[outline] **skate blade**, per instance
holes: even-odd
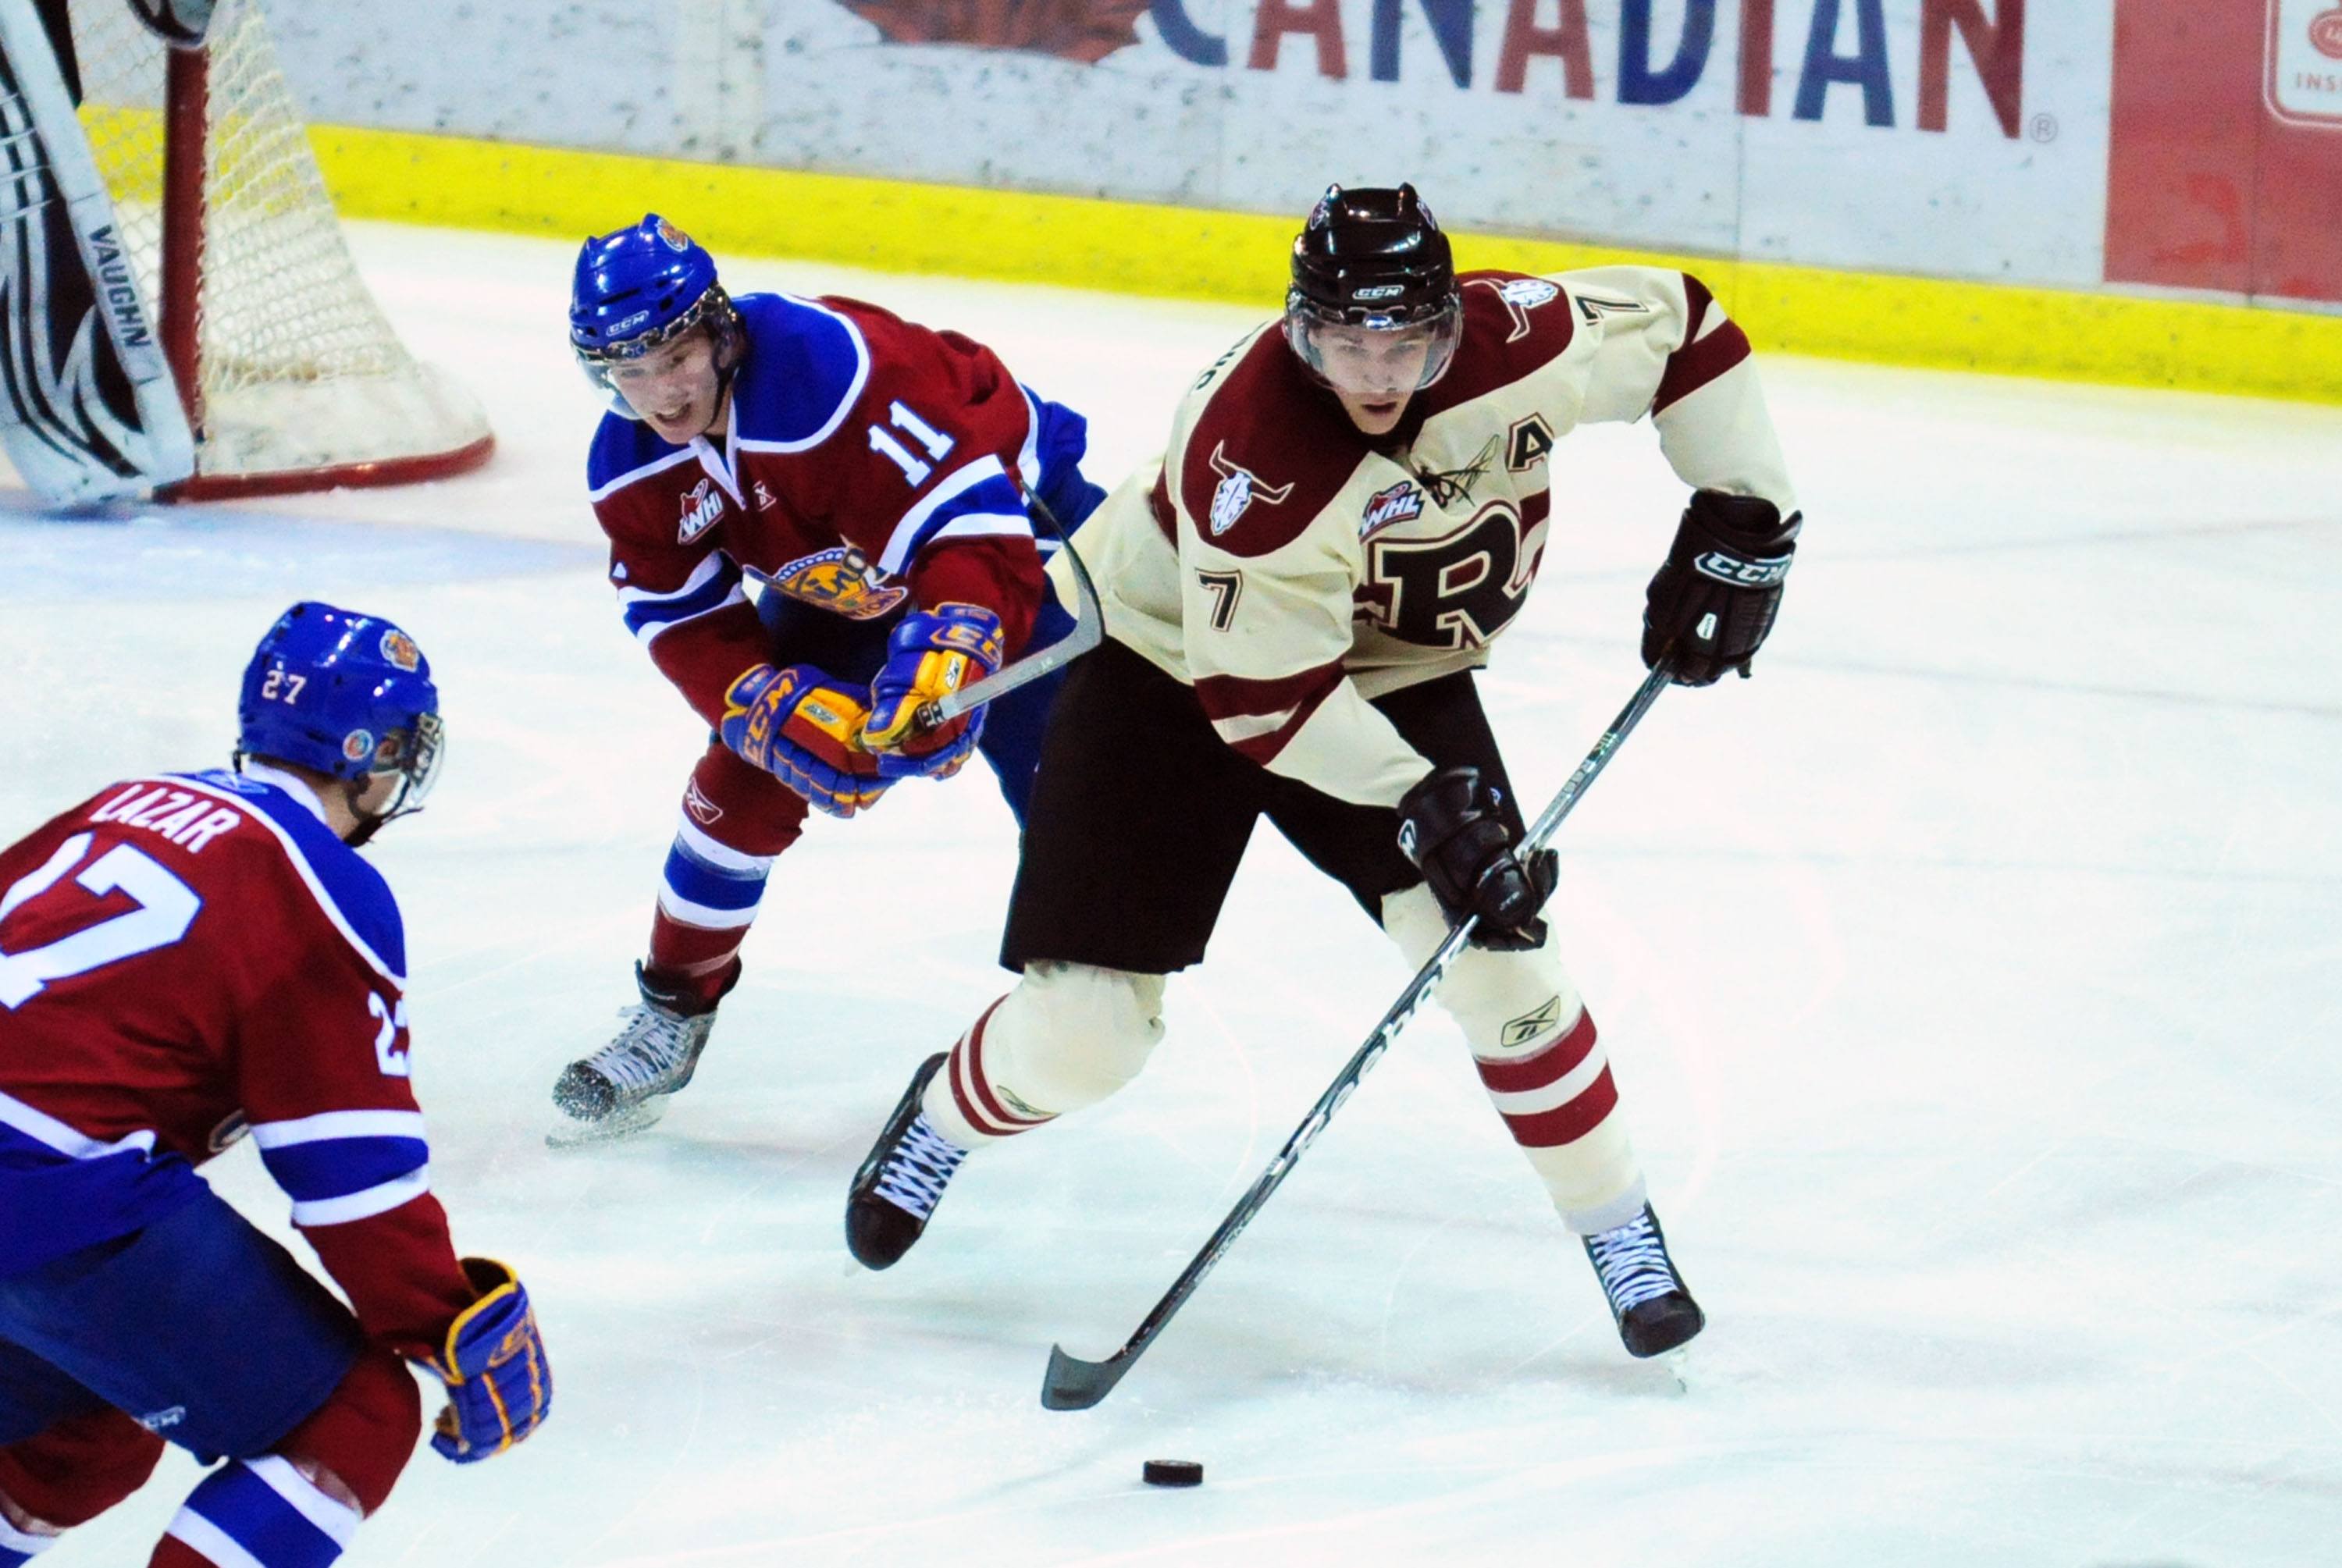
[[[1692,1391],[1689,1374],[1689,1352],[1687,1348],[1679,1348],[1663,1354],[1662,1363],[1674,1382],[1679,1393],[1687,1393]]]
[[[650,1129],[663,1118],[667,1108],[667,1096],[661,1095],[614,1112],[609,1116],[589,1122],[565,1117],[545,1136],[546,1147],[556,1150],[573,1150],[618,1142]]]

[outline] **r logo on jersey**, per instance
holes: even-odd
[[[874,567],[857,547],[842,545],[789,563],[775,574],[757,574],[767,584],[784,594],[853,620],[869,620],[885,614],[906,598],[907,587],[887,584],[886,574]]]
[[[1376,493],[1367,500],[1359,528],[1359,535],[1362,539],[1386,526],[1421,516],[1423,503],[1422,493],[1413,482],[1403,482]]]
[[[1542,552],[1542,542],[1512,504],[1500,501],[1488,503],[1469,521],[1438,537],[1393,536],[1366,544],[1366,576],[1355,592],[1354,619],[1368,621],[1396,640],[1427,648],[1456,650],[1486,646],[1510,623],[1526,599]]]
[[[722,809],[707,798],[695,778],[688,783],[683,804],[689,815],[704,826],[711,826],[724,815]]]
[[[1212,469],[1222,475],[1221,483],[1216,487],[1209,513],[1209,531],[1215,538],[1225,534],[1235,525],[1256,499],[1266,504],[1279,504],[1290,495],[1294,483],[1274,487],[1263,484],[1255,474],[1226,458],[1224,442],[1216,444],[1209,460]]]
[[[714,525],[722,517],[726,499],[712,478],[704,477],[682,497],[680,527],[677,537],[678,544],[689,544]]]

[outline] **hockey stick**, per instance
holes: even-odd
[[[1054,1410],[1087,1410],[1106,1396],[1190,1297],[1446,974],[1465,948],[1476,926],[1476,916],[1456,924],[1271,1162],[1124,1345],[1102,1362],[1086,1361],[1053,1344],[1042,1394],[1044,1407]],[[1523,858],[1542,848],[1670,680],[1672,661],[1663,657],[1516,848]]]
[[[1073,629],[1057,641],[966,686],[922,705],[914,714],[914,727],[921,733],[930,731],[969,711],[1049,674],[1096,646],[1102,638],[1102,613],[1093,581],[1056,516],[1037,494],[1027,494],[1030,511],[1057,540],[1076,581],[1076,619]]]

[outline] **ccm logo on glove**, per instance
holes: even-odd
[[[1792,560],[1787,556],[1766,560],[1743,560],[1714,550],[1699,555],[1694,564],[1695,571],[1726,584],[1748,587],[1764,587],[1784,583]]]

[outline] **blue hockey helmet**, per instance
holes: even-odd
[[[374,814],[375,823],[419,809],[434,783],[445,751],[444,732],[428,662],[409,634],[388,621],[313,601],[292,605],[261,640],[242,678],[237,756],[273,759],[345,781],[395,773],[402,782],[385,810]]]
[[[570,313],[570,345],[587,377],[616,412],[629,418],[639,418],[611,383],[611,365],[643,357],[705,324],[712,336],[718,378],[727,379],[745,346],[745,332],[736,310],[721,285],[713,256],[676,225],[655,214],[646,214],[639,224],[586,240],[580,250],[574,276]]]

